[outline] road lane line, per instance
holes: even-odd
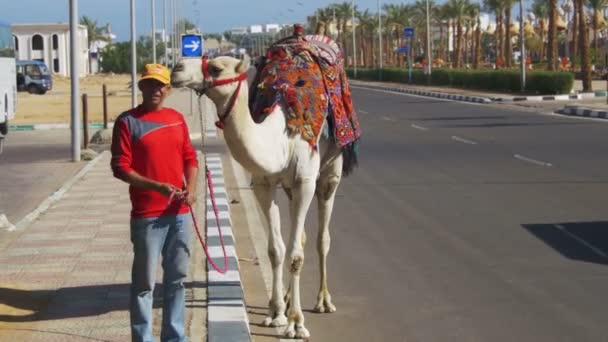
[[[428,131],[428,128],[424,127],[414,124],[412,124],[411,127],[416,129],[424,131]]]
[[[395,91],[368,88],[366,87],[360,87],[353,85],[351,87],[352,89],[365,90],[380,92],[391,94],[414,97],[422,99],[428,99],[426,100],[432,99],[438,102],[452,102],[470,105],[475,106],[488,106],[488,104],[471,102],[452,100],[443,98],[426,96],[403,93]]]
[[[477,142],[463,138],[456,136],[452,136],[451,138],[456,141],[458,141],[466,144],[475,145],[477,144]]]
[[[554,166],[550,163],[549,163],[537,160],[527,157],[517,154],[516,154],[513,156],[517,159],[527,162],[537,165],[542,166],[549,167]]]
[[[394,121],[396,120],[387,116],[383,116],[383,118],[382,116],[383,120],[388,121]]]
[[[368,113],[367,111],[360,110],[359,113],[365,114],[369,114]]]
[[[555,224],[554,227],[583,245],[587,247],[593,251],[595,253],[600,256],[608,259],[608,255],[605,253],[600,249],[594,246],[585,240],[569,232],[563,225],[559,224]]]

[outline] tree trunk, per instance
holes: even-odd
[[[541,62],[545,60],[546,54],[545,55],[546,50],[545,41],[545,35],[544,31],[545,27],[545,23],[544,19],[541,19],[540,23],[541,31],[541,36],[540,34],[541,40],[541,45],[540,58]]]
[[[444,27],[442,22],[440,22],[439,25],[439,40],[438,53],[439,57],[441,60],[445,60],[444,47]]]
[[[462,65],[462,42],[463,44],[462,37],[463,39],[462,25],[461,18],[457,18],[457,30],[456,51],[456,67],[461,69]]]
[[[557,0],[549,0],[549,25],[548,48],[548,60],[547,58],[548,66],[548,70],[558,70],[558,63],[557,40]]]
[[[502,34],[503,36],[502,27],[502,11],[499,11],[501,12],[496,14],[496,30],[495,34],[496,38],[496,42],[495,47],[496,50],[495,57],[497,61],[499,59],[504,60],[502,53],[503,48],[502,47]]]
[[[579,24],[578,19],[578,1],[574,0],[573,2],[573,6],[572,29],[572,40],[570,48],[571,48],[570,59],[571,57],[571,66],[572,70],[575,70],[576,63],[575,62],[578,51],[578,44],[579,40],[578,33],[578,28]]]
[[[478,69],[480,63],[482,50],[481,52],[481,29],[479,19],[475,35],[475,50],[473,67],[474,69]]]
[[[507,68],[511,68],[512,54],[512,42],[510,29],[511,19],[511,14],[512,10],[510,6],[505,7],[505,40],[504,44],[505,60],[505,65]]]
[[[591,61],[589,47],[589,37],[588,32],[585,12],[585,8],[583,0],[576,0],[578,3],[578,10],[580,39],[581,62],[581,66],[583,86],[583,92],[592,92],[591,66]]]
[[[598,33],[599,29],[598,28],[598,22],[596,14],[594,12],[593,17],[593,21],[594,41],[594,53],[596,57],[596,60],[599,55],[599,50]],[[597,59],[596,62],[597,64]]]

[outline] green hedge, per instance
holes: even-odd
[[[412,71],[412,79],[414,84],[441,86],[449,86],[457,88],[475,89],[489,91],[513,93],[519,93],[521,88],[520,77],[520,72],[516,70],[473,70],[451,69],[434,69],[430,79],[421,70],[417,69]],[[528,71],[526,81],[526,93],[547,95],[552,94],[567,94],[572,90],[574,79],[574,74],[567,72]],[[408,83],[408,70],[385,67],[382,71],[382,81]],[[379,81],[379,69],[357,69],[357,79],[362,80]],[[354,73],[352,69],[346,69],[349,78],[354,78]]]

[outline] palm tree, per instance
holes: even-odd
[[[532,12],[536,18],[539,28],[540,33],[539,36],[542,43],[540,47],[540,59],[542,62],[545,58],[545,35],[546,21],[549,14],[549,7],[546,0],[535,0],[532,6]]]
[[[86,26],[88,31],[87,38],[88,39],[87,44],[89,51],[88,61],[89,63],[89,72],[92,72],[92,61],[90,52],[92,48],[92,43],[99,41],[109,42],[110,38],[108,34],[109,28],[109,24],[99,27],[97,20],[92,19],[87,16],[82,16],[80,20],[80,24]]]
[[[574,71],[576,65],[576,61],[575,57],[577,56],[578,50],[578,28],[579,24],[578,15],[578,1],[574,0],[572,1],[573,5],[572,30],[571,55],[572,57],[571,62],[571,66]]]
[[[411,23],[411,12],[410,7],[403,4],[396,5],[394,4],[385,4],[383,8],[386,14],[385,24],[385,28],[388,38],[386,39],[387,45],[387,56],[390,56],[388,63],[391,64],[396,58],[396,48],[400,45],[402,36],[401,33],[405,25]]]
[[[581,60],[581,66],[583,85],[583,92],[592,92],[591,66],[591,60],[589,44],[589,38],[587,25],[586,14],[584,3],[584,0],[575,0],[577,4],[579,23],[580,42]]]
[[[593,15],[592,25],[593,25],[594,38],[594,42],[593,44],[596,54],[599,53],[598,30],[599,32],[599,19],[602,14],[601,12],[604,8],[608,6],[608,0],[587,0],[587,3],[591,10]]]
[[[364,65],[365,67],[376,65],[375,60],[376,54],[373,52],[377,50],[376,46],[376,34],[378,30],[378,24],[377,14],[372,13],[367,9],[363,12],[359,12],[357,16],[359,20],[360,38],[362,44],[362,48],[364,52]]]
[[[446,52],[448,48],[449,38],[444,39],[444,34],[446,31],[449,35],[449,24],[451,18],[448,4],[444,4],[436,7],[436,11],[435,16],[437,20],[439,27],[439,37],[438,54],[440,59],[445,60],[446,58]],[[446,29],[444,32],[444,27]]]
[[[344,56],[349,56],[348,42],[348,38],[346,34],[347,30],[347,23],[351,20],[352,16],[352,7],[351,2],[344,2],[335,5],[335,9],[336,17],[340,26],[339,31],[339,36],[338,40],[341,44],[343,50]]]
[[[481,21],[480,16],[481,8],[479,4],[472,4],[471,9],[472,15],[475,19],[475,23],[476,27],[474,35],[474,42],[473,63],[473,69],[477,69],[479,67],[481,56]]]
[[[457,68],[462,67],[463,61],[463,23],[467,13],[467,9],[469,6],[469,0],[450,0],[448,3],[452,17],[455,18],[456,24],[455,64]]]
[[[502,42],[503,34],[502,24],[503,20],[503,4],[502,0],[484,0],[484,7],[485,11],[491,13],[495,14],[496,26],[494,35],[495,37],[495,56],[497,60],[502,59],[503,53],[503,46]]]
[[[513,4],[513,0],[502,0],[504,8],[504,18],[505,38],[504,45],[505,65],[507,68],[511,67],[512,57],[512,39],[510,27],[511,25],[511,17]]]
[[[549,13],[549,22],[548,45],[548,54],[547,58],[548,66],[548,70],[558,70],[558,63],[557,40],[557,22],[558,18],[557,5],[557,0],[548,0]]]

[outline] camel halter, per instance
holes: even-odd
[[[220,129],[224,129],[224,124],[231,112],[234,107],[235,103],[243,81],[247,79],[247,73],[243,73],[236,77],[218,80],[214,80],[210,81],[206,89],[214,88],[215,87],[233,83],[238,82],[237,88],[231,97],[228,104],[226,110],[222,116],[219,112],[218,114],[219,120],[215,122],[216,127]],[[209,73],[208,66],[208,57],[203,55],[202,62],[202,70],[205,81],[209,80],[211,78]]]

